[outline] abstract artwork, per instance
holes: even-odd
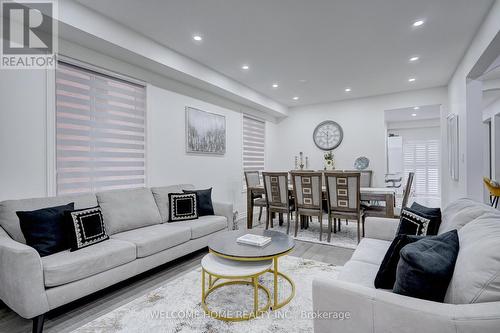
[[[186,107],[186,152],[191,153],[216,154],[223,155],[226,151],[226,126],[225,117],[222,115],[212,113],[189,107]]]

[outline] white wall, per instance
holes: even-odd
[[[374,186],[383,186],[386,169],[386,129],[384,115],[385,110],[395,109],[421,105],[445,104],[447,96],[445,87],[436,88],[371,97],[295,108],[289,111],[289,117],[278,122],[275,140],[270,141],[268,147],[271,157],[267,167],[277,170],[289,170],[294,168],[294,156],[303,151],[310,160],[310,169],[323,169],[323,152],[315,146],[311,135],[316,125],[327,119],[336,121],[343,127],[344,138],[342,143],[334,152],[337,169],[352,169],[355,159],[360,156],[367,156],[370,160],[370,169],[374,171]]]
[[[47,76],[45,70],[0,70],[0,200],[21,198],[28,197],[45,196],[47,191],[46,176],[46,133],[45,129],[46,119],[46,88]]]
[[[274,128],[273,118],[262,113],[212,94],[140,68],[66,41],[60,41],[60,51],[65,55],[87,63],[148,82],[147,91],[147,119],[148,123],[147,144],[147,176],[150,187],[182,183],[193,183],[200,187],[213,186],[213,199],[233,202],[240,212],[244,211],[245,203],[242,191],[242,111],[258,117],[268,117],[266,135],[272,140]],[[50,195],[50,184],[47,160],[54,145],[47,128],[48,109],[47,98],[55,93],[49,79],[53,75],[53,71],[36,70],[16,70],[8,71],[2,70],[0,76],[0,200],[45,196]],[[226,116],[227,140],[227,149],[225,156],[203,155],[189,155],[185,153],[185,109],[186,105]]]
[[[482,25],[451,79],[448,88],[448,112],[442,114],[441,128],[446,129],[446,117],[448,113],[458,114],[459,124],[459,152],[460,160],[458,181],[452,180],[448,172],[448,159],[443,159],[442,201],[444,206],[451,201],[463,197],[472,197],[477,200],[482,200],[480,188],[482,188],[481,178],[482,166],[483,161],[481,155],[483,149],[477,149],[483,146],[482,129],[481,110],[473,110],[467,111],[467,76],[500,29],[500,1],[497,0]],[[447,146],[443,145],[442,156],[447,156]],[[445,130],[443,130],[442,142],[446,142]]]

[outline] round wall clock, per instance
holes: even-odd
[[[341,126],[334,121],[328,120],[324,121],[317,125],[313,133],[313,140],[317,147],[323,150],[332,150],[338,147],[341,143],[343,139],[343,131]]]

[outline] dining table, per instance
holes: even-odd
[[[369,216],[394,218],[395,196],[395,188],[377,187],[360,187],[360,200],[364,202],[369,202],[384,203],[384,205],[378,205],[372,207],[374,208],[369,210]],[[247,228],[250,229],[253,227],[254,198],[265,194],[265,190],[263,185],[257,185],[259,186],[247,187]],[[326,198],[326,187],[323,185],[323,197]],[[293,190],[291,185],[289,185],[289,190],[290,194],[293,194]]]

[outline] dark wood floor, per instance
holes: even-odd
[[[207,250],[201,250],[135,277],[53,311],[49,313],[45,323],[44,333],[58,332],[69,332],[149,292],[187,272],[197,267]],[[351,258],[353,250],[331,246],[297,241],[296,246],[291,255],[338,265],[342,265]],[[0,333],[18,333],[31,331],[31,321],[23,319],[0,302]]]

